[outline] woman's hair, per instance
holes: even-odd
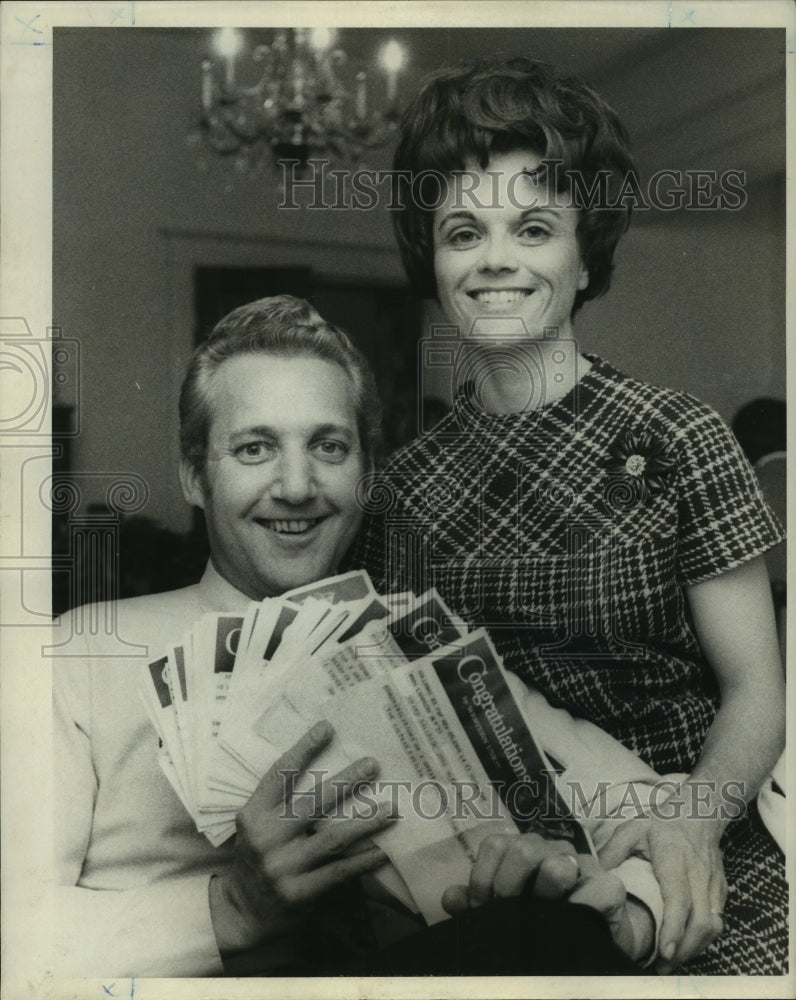
[[[211,417],[209,387],[214,373],[223,362],[238,355],[263,354],[285,357],[314,357],[338,364],[351,380],[360,443],[367,460],[374,463],[378,454],[381,440],[381,416],[379,398],[373,374],[364,356],[344,332],[327,321],[306,301],[289,295],[279,295],[258,300],[235,309],[217,323],[207,339],[198,347],[190,361],[182,386],[179,401],[181,454],[199,474],[204,474]]]
[[[394,162],[395,171],[406,171],[401,208],[394,213],[395,231],[407,273],[415,292],[422,297],[436,297],[433,233],[433,202],[421,194],[417,178],[430,170],[447,177],[474,160],[483,171],[493,155],[530,148],[542,159],[563,161],[557,171],[559,186],[576,175],[579,191],[586,192],[602,179],[605,187],[594,205],[589,197],[575,199],[581,210],[577,232],[582,259],[589,272],[589,287],[576,293],[572,314],[585,302],[609,290],[615,247],[630,223],[630,208],[622,205],[614,209],[603,208],[607,190],[610,204],[620,184],[635,169],[626,131],[614,111],[595,92],[576,77],[564,75],[550,65],[522,57],[485,60],[441,71],[430,78],[405,112]]]

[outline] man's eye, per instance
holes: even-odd
[[[271,454],[273,450],[265,441],[258,440],[245,443],[235,450],[235,456],[241,461],[245,463],[253,463],[266,460]]]
[[[314,446],[315,453],[325,460],[336,462],[341,462],[349,455],[349,450],[348,446],[339,441],[329,440],[318,441]]]
[[[455,246],[467,246],[473,244],[478,238],[478,233],[472,229],[458,229],[448,235],[448,242]]]

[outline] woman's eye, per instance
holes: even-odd
[[[522,231],[522,236],[529,239],[535,240],[544,239],[549,235],[549,231],[544,226],[536,225],[535,224],[524,227]]]
[[[324,440],[316,443],[314,447],[316,453],[323,459],[328,461],[341,462],[346,458],[349,452],[349,448],[341,442],[330,440]]]

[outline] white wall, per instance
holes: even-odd
[[[219,161],[202,172],[185,140],[198,99],[200,63],[208,36],[204,32],[90,31],[56,31],[54,90],[54,322],[82,344],[83,431],[75,443],[74,464],[79,469],[138,473],[150,484],[151,498],[145,514],[172,528],[185,528],[187,515],[176,499],[176,392],[189,348],[190,321],[174,315],[184,301],[186,245],[216,260],[228,250],[231,261],[276,262],[305,242],[310,263],[328,273],[350,272],[400,282],[402,275],[386,211],[280,211],[270,176],[232,177]],[[581,343],[633,374],[694,392],[714,405],[728,420],[741,404],[758,395],[784,396],[784,254],[779,183],[775,177],[749,191],[750,203],[743,212],[657,214],[632,229],[618,255],[615,287],[605,300],[587,305],[576,326]],[[370,157],[372,165],[387,165],[388,154]]]

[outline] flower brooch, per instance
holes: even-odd
[[[676,461],[671,444],[649,431],[639,434],[626,431],[621,433],[609,448],[611,460],[608,464],[610,479],[605,492],[605,499],[615,510],[627,510],[664,491],[676,468]]]

